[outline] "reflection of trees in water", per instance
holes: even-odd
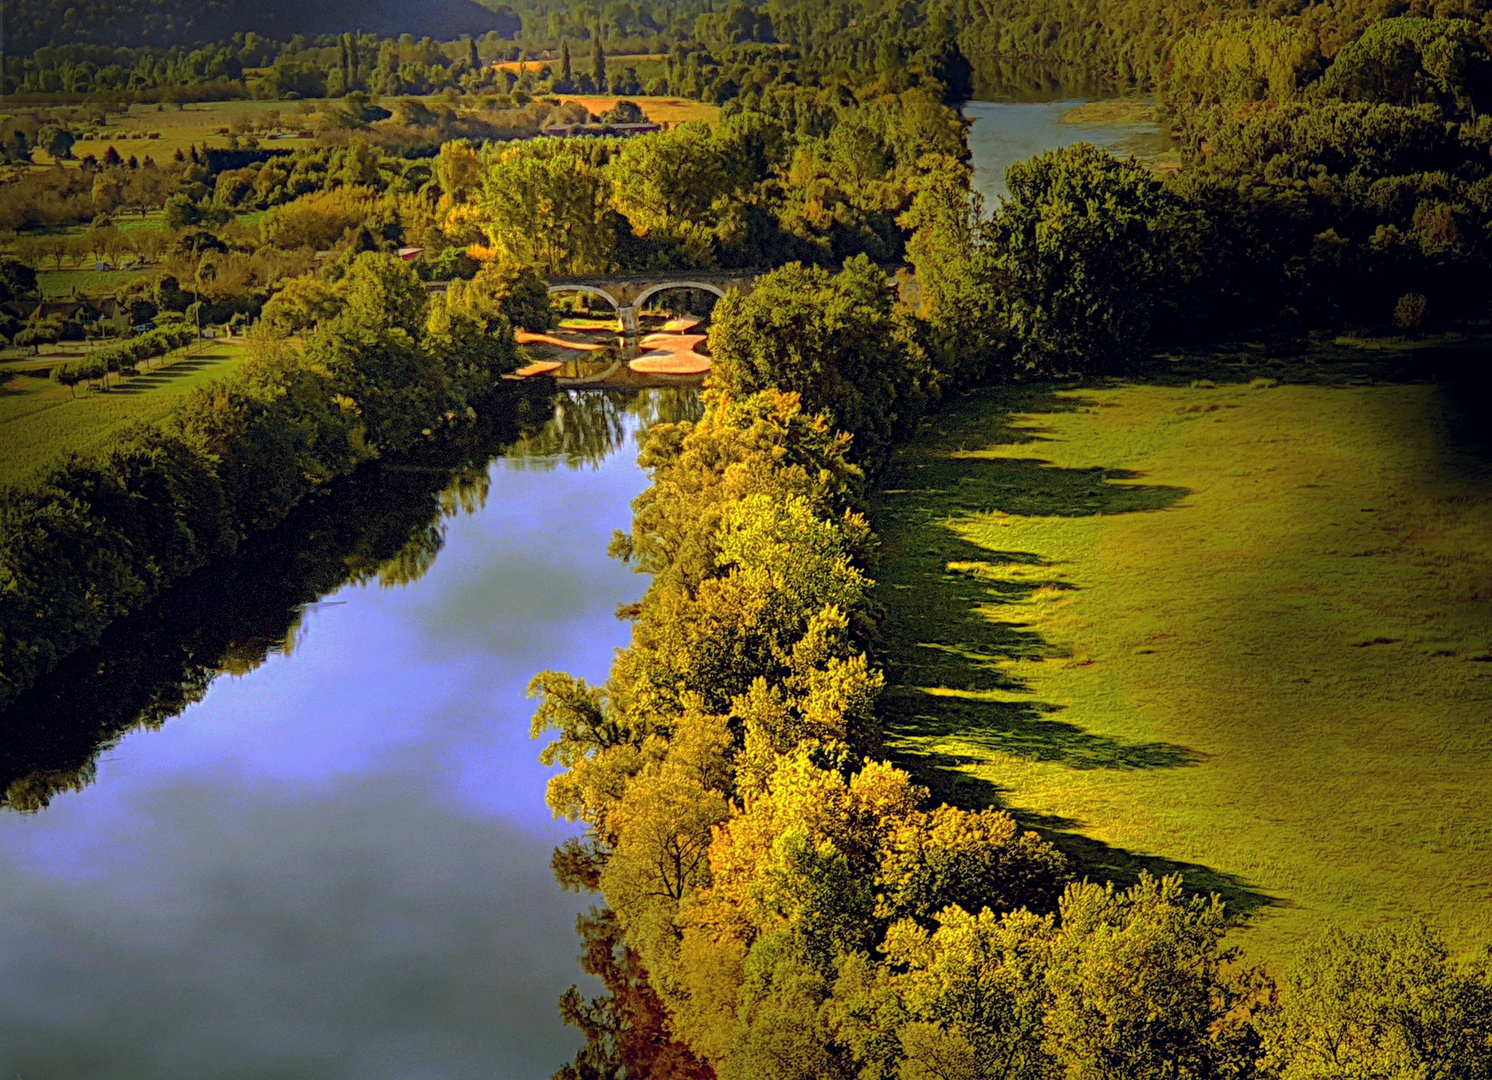
[[[630,411],[637,420],[640,434],[657,423],[675,423],[683,421],[698,421],[703,415],[703,406],[698,389],[680,387],[660,389],[635,397],[630,406]]]
[[[305,606],[347,583],[377,580],[387,585],[414,581],[433,561],[443,541],[449,469],[381,468],[374,466],[340,484],[229,562],[206,568],[137,615],[113,625],[98,646],[73,656],[0,718],[0,805],[23,811],[43,808],[57,791],[79,791],[93,780],[97,754],[137,727],[155,729],[201,697],[218,673],[247,674],[273,653],[293,651]]]
[[[0,806],[22,811],[42,809],[57,792],[81,790],[94,780],[97,755],[134,729],[155,729],[202,697],[211,681],[220,673],[247,674],[272,654],[294,650],[306,606],[348,583],[377,582],[387,588],[412,583],[429,569],[443,546],[447,519],[482,508],[489,494],[491,457],[511,440],[530,446],[534,437],[520,435],[526,426],[543,433],[555,420],[524,422],[549,413],[551,401],[526,389],[507,399],[508,412],[460,442],[447,443],[423,459],[371,466],[330,487],[271,533],[249,542],[233,560],[204,569],[141,612],[112,626],[98,646],[74,655],[0,717]],[[595,460],[620,444],[621,435],[598,438],[603,432],[625,432],[624,416],[630,408],[639,425],[686,415],[691,406],[683,399],[644,403],[617,398],[606,409],[579,409],[572,395],[562,395],[571,434],[567,445],[580,462]],[[593,434],[587,445],[575,430],[581,425]]]
[[[716,295],[705,290],[686,286],[686,287],[665,289],[651,297],[648,302],[649,311],[667,312],[671,315],[688,315],[709,317],[719,299]]]
[[[698,392],[691,388],[667,388],[640,394],[613,390],[565,390],[555,396],[552,414],[543,425],[525,433],[505,451],[505,458],[539,469],[552,469],[561,463],[572,468],[588,465],[594,467],[626,443],[630,430],[636,429],[639,434],[655,423],[695,419],[702,413]]]
[[[973,59],[973,80],[976,100],[1040,102],[1074,98],[1101,98],[1113,96],[1117,89],[1114,82],[1095,70],[1079,65],[1047,60],[1016,60],[996,55],[976,54]]]

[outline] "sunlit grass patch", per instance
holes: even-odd
[[[53,298],[70,296],[74,291],[81,293],[88,290],[117,287],[131,281],[148,276],[154,268],[144,267],[128,270],[110,270],[100,271],[91,266],[58,270],[44,269],[38,271],[38,288],[44,297]]]
[[[620,325],[617,319],[613,317],[567,317],[559,319],[558,326],[562,329],[588,331],[607,331],[620,332]]]
[[[29,373],[11,374],[0,386],[0,486],[21,482],[69,453],[96,450],[131,423],[158,423],[182,395],[231,371],[243,356],[237,344],[217,343],[186,355],[180,355],[146,373],[114,381],[108,391],[79,390],[74,396],[66,388]]]
[[[572,100],[578,102],[593,114],[599,116],[611,110],[619,101],[626,100],[632,101],[638,105],[647,119],[655,123],[672,124],[689,121],[702,120],[712,124],[718,121],[720,113],[718,106],[686,98],[606,95],[560,95],[561,100]]]
[[[1139,98],[1113,98],[1104,100],[1087,102],[1065,111],[1059,121],[1068,124],[1087,124],[1108,126],[1125,125],[1155,125],[1159,119],[1159,108],[1154,102]]]
[[[1293,385],[1281,379],[1225,381],[1067,390],[1028,388],[985,394],[937,422],[895,465],[879,504],[889,736],[898,755],[949,798],[1004,804],[1056,837],[1093,877],[1180,867],[1198,887],[1220,889],[1238,909],[1260,913],[1245,937],[1251,956],[1274,961],[1323,918],[1363,924],[1416,912],[1437,918],[1460,947],[1492,941],[1492,807],[1483,796],[1492,767],[1492,661],[1492,542],[1492,467],[1459,439],[1452,393],[1434,385]]]

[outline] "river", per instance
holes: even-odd
[[[567,438],[538,439],[425,497],[449,512],[423,515],[399,471],[358,480],[367,491],[313,512],[291,564],[368,505],[370,530],[331,544],[330,564],[364,567],[372,579],[338,586],[296,612],[239,611],[237,603],[277,589],[282,579],[249,580],[223,619],[242,623],[202,696],[156,730],[130,733],[38,812],[0,814],[0,1069],[7,1078],[375,1078],[547,1077],[581,1042],[558,1021],[556,997],[579,978],[574,919],[588,901],[561,892],[549,872],[550,850],[572,827],[554,824],[544,802],[545,770],[529,737],[528,679],[548,666],[600,680],[629,632],[613,611],[640,596],[646,580],[605,555],[611,531],[629,521],[629,501],[645,486],[632,438],[658,394],[602,418],[569,406]],[[261,561],[265,575],[297,572],[269,553]],[[127,643],[102,662],[129,669]],[[173,626],[194,648],[204,627]],[[110,698],[109,687],[79,685],[77,693]],[[159,633],[143,629],[147,645],[172,650]]]
[[[590,900],[560,891],[549,872],[549,852],[572,828],[553,821],[542,796],[549,771],[537,763],[525,685],[548,666],[598,681],[629,634],[614,609],[639,597],[646,581],[604,554],[646,480],[634,462],[639,425],[694,408],[690,396],[655,391],[629,401],[593,394],[561,397],[557,416],[516,445],[490,447],[474,465],[372,470],[306,510],[231,566],[198,577],[56,674],[0,725],[0,1045],[0,1076],[45,1080],[541,1080],[574,1054],[581,1037],[560,1024],[555,1001],[580,976],[574,921]],[[1061,123],[1067,103],[968,105],[977,186],[992,198],[1011,159],[1084,138],[1116,147],[1135,132]]]
[[[1084,123],[1074,110],[1089,102],[1086,98],[1063,98],[1047,101],[973,101],[966,104],[963,113],[972,122],[968,137],[975,172],[974,187],[986,199],[986,209],[992,209],[1006,192],[1004,172],[1010,164],[1042,152],[1085,141],[1121,157],[1132,155],[1151,160],[1170,148],[1170,139],[1155,122],[1123,115],[1102,115]]]

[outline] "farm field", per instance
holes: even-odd
[[[315,127],[316,112],[341,106],[336,99],[313,99],[302,102],[271,100],[244,100],[187,103],[180,109],[170,104],[159,110],[155,105],[133,105],[127,113],[111,113],[103,137],[80,139],[73,147],[74,160],[63,163],[73,167],[89,153],[101,159],[111,145],[124,157],[148,155],[160,163],[170,159],[178,149],[185,151],[195,144],[222,148],[228,144],[224,130],[240,119],[262,119],[270,110],[279,113],[279,125],[286,130]],[[620,100],[635,100],[649,120],[669,124],[692,120],[716,121],[719,115],[718,106],[683,98],[604,95],[558,95],[559,100],[578,101],[596,115],[606,112]],[[271,148],[294,149],[314,145],[313,139],[285,138],[261,143]],[[35,155],[38,165],[50,166],[53,160],[43,151]],[[480,104],[481,97],[464,97],[461,102],[470,108]],[[433,102],[445,99],[429,95],[418,100]]]
[[[1277,386],[1244,370],[1232,383],[1012,389],[977,396],[942,418],[898,459],[878,500],[879,596],[887,611],[888,737],[896,756],[942,793],[966,805],[1000,804],[1057,841],[1092,878],[1182,870],[1192,886],[1221,891],[1248,924],[1238,937],[1249,959],[1279,968],[1302,935],[1329,918],[1357,926],[1418,913],[1437,921],[1458,949],[1492,943],[1492,686],[1492,463],[1467,435],[1446,387],[1323,377]]]
[[[0,486],[20,482],[67,453],[96,450],[120,429],[132,423],[153,423],[162,419],[181,396],[229,372],[242,359],[243,351],[239,343],[216,342],[188,355],[178,355],[157,368],[152,360],[149,372],[112,383],[108,392],[80,390],[73,398],[67,389],[10,364],[0,365]]]
[[[112,289],[137,279],[147,277],[155,267],[141,267],[122,270],[114,269],[99,271],[88,265],[81,267],[67,268],[58,270],[46,269],[39,271],[37,275],[38,289],[44,299],[68,298],[75,291],[81,293],[102,287]]]
[[[662,124],[674,124],[689,121],[702,120],[712,124],[718,121],[720,112],[719,106],[684,98],[606,95],[559,95],[561,101],[576,101],[597,117],[611,109],[621,100],[630,100],[637,104],[649,121]]]
[[[160,163],[169,160],[178,149],[186,151],[192,144],[226,146],[226,137],[219,132],[241,118],[259,119],[272,110],[279,112],[281,125],[289,129],[311,124],[299,103],[274,100],[237,100],[233,101],[185,103],[183,107],[139,104],[131,106],[127,113],[111,113],[103,138],[79,140],[72,148],[75,160],[92,153],[101,159],[111,144],[127,159],[131,154],[143,159],[147,154]],[[310,139],[284,139],[265,144],[276,147],[293,148],[312,145]],[[49,163],[51,158],[39,151],[36,156],[38,162]],[[316,101],[316,105],[334,106],[338,103]]]

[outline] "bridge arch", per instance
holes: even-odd
[[[604,300],[612,306],[614,310],[621,313],[623,306],[616,297],[604,289],[592,285],[576,283],[563,283],[554,285],[548,286],[548,294],[553,295],[578,292],[592,295]]]
[[[721,299],[727,294],[718,286],[711,283],[693,280],[682,280],[661,283],[650,286],[639,294],[633,305],[636,309],[641,310],[648,299],[659,293],[675,289],[692,288],[710,293]]]

